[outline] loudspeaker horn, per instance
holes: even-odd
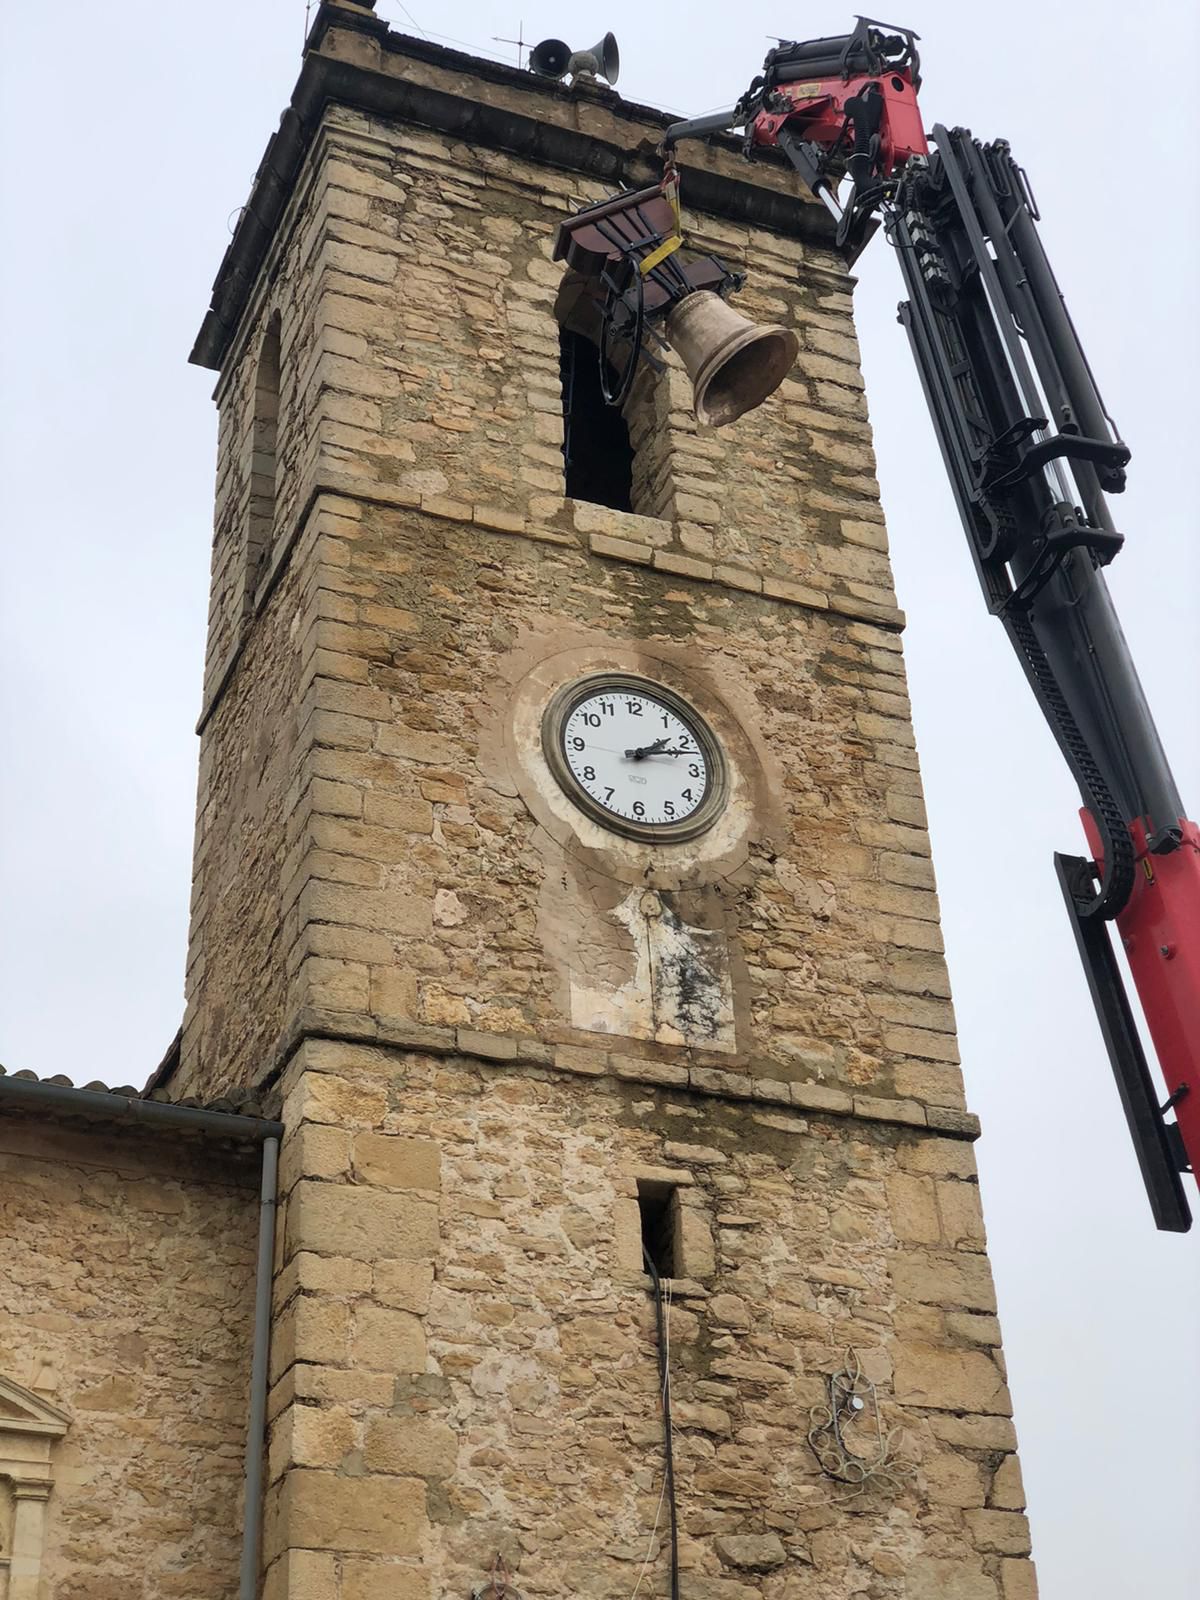
[[[567,76],[575,78],[585,74],[603,77],[611,86],[616,83],[620,68],[620,55],[616,39],[612,32],[608,32],[597,44],[587,50],[572,51],[563,41],[551,38],[543,41],[531,51],[528,66],[536,74],[555,79],[561,79]]]
[[[539,75],[560,80],[566,74],[572,53],[564,41],[550,38],[543,41],[531,51],[528,64],[530,70]]]
[[[665,320],[663,334],[684,363],[694,388],[694,410],[699,422],[716,427],[730,423],[768,398],[786,378],[798,355],[799,341],[793,332],[781,326],[760,326],[736,311],[711,290],[695,290],[677,302]]]

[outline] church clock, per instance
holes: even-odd
[[[638,839],[669,843],[694,837],[714,822],[724,803],[726,787],[725,763],[715,735],[699,712],[675,692],[661,684],[627,674],[595,674],[562,688],[546,709],[542,731],[543,749],[550,768],[563,790],[582,811],[611,830]]]

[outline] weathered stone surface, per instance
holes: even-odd
[[[367,1305],[355,1311],[351,1349],[355,1363],[369,1369],[400,1373],[424,1372],[426,1364],[426,1345],[424,1328],[419,1318],[411,1312],[391,1308]]]
[[[1028,1555],[1031,1547],[1027,1519],[1017,1512],[1001,1510],[975,1510],[966,1513],[966,1520],[977,1548],[982,1551],[1010,1556]]]
[[[895,1348],[896,1396],[901,1403],[943,1410],[1011,1414],[1011,1401],[1002,1376],[990,1354],[980,1350],[956,1350],[918,1343],[897,1343]]]
[[[1001,1509],[1014,1510],[1024,1510],[1026,1501],[1019,1460],[1015,1454],[1005,1457],[996,1470],[988,1500],[990,1506]]]
[[[730,1567],[767,1571],[782,1565],[788,1559],[781,1539],[776,1534],[729,1534],[717,1538],[714,1542],[718,1556]]]
[[[891,1274],[898,1298],[955,1308],[992,1312],[996,1310],[995,1291],[986,1257],[959,1253],[938,1255],[932,1252],[922,1251],[907,1255],[897,1255],[891,1265]]]
[[[434,1191],[440,1189],[440,1152],[436,1141],[408,1139],[394,1135],[367,1133],[356,1136],[353,1146],[353,1170],[359,1181],[388,1188]]]
[[[1003,1600],[1038,1600],[1038,1587],[1035,1568],[1033,1562],[1027,1559],[1006,1559],[1000,1562],[1003,1593]]]
[[[286,1475],[280,1500],[279,1517],[286,1538],[311,1548],[401,1556],[417,1554],[427,1521],[423,1480],[384,1476],[345,1476],[297,1468]]]
[[[458,1433],[445,1423],[427,1421],[414,1417],[385,1417],[377,1420],[368,1431],[364,1451],[364,1463],[368,1471],[399,1474],[414,1477],[444,1477],[453,1473],[457,1461]]]
[[[921,1556],[914,1561],[905,1576],[904,1600],[999,1600],[996,1582],[983,1569],[978,1560],[943,1559]]]
[[[434,1202],[368,1188],[353,1188],[305,1180],[297,1185],[290,1199],[287,1216],[287,1235],[289,1250],[304,1250],[371,1261],[381,1257],[419,1259],[435,1254],[438,1244],[437,1208]]]

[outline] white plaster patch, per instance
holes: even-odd
[[[684,922],[656,892],[634,889],[608,914],[591,919],[594,936],[582,930],[571,954],[569,975],[572,1025],[583,1030],[674,1045],[690,1045],[727,1052],[736,1051],[732,985],[727,938],[722,931],[699,929]],[[625,929],[630,939],[615,946],[611,920]]]
[[[453,890],[440,889],[435,893],[433,913],[435,922],[443,926],[457,926],[464,922],[467,916],[467,911]]]

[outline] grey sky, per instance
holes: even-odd
[[[0,1057],[9,1068],[141,1084],[180,1021],[215,439],[210,376],[184,364],[237,209],[298,71],[304,0],[245,0],[238,6],[61,3],[11,8],[0,75],[3,181],[3,611],[0,803]],[[984,612],[901,331],[893,321],[900,276],[881,239],[862,261],[859,325],[901,602],[908,610],[907,652],[971,1105],[985,1120],[979,1156],[1044,1600],[1186,1600],[1194,1591],[1193,1520],[1200,1499],[1197,1240],[1154,1233],[1053,876],[1052,850],[1078,848],[1077,799],[998,626]],[[1200,809],[1195,710],[1200,562],[1195,488],[1198,248],[1193,169],[1200,128],[1187,74],[1200,47],[1195,8],[1184,2],[969,5],[906,0],[896,18],[923,33],[925,116],[1011,140],[1038,193],[1046,242],[1112,412],[1134,452],[1129,491],[1115,507],[1129,542],[1109,578],[1191,814]],[[731,103],[757,69],[771,33],[803,37],[846,30],[850,5],[698,5],[492,6],[412,0],[416,23],[498,54],[492,34],[556,35],[588,45],[609,26],[619,35],[626,97],[690,114]],[[396,0],[380,0],[379,13],[412,32]]]

